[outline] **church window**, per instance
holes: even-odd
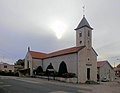
[[[27,68],[29,68],[29,61],[27,61]]]
[[[80,41],[80,45],[82,42],[83,41]]]
[[[38,74],[43,73],[43,68],[40,66],[38,66],[34,71],[33,69],[33,73],[37,75],[40,75]]]
[[[88,38],[90,35],[90,31],[88,29]]]
[[[90,61],[90,58],[88,58],[88,61]]]
[[[79,33],[79,37],[82,37],[82,33]]]
[[[58,75],[61,76],[65,73],[68,73],[67,66],[65,62],[63,60],[60,64],[59,68]]]

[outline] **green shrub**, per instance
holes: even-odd
[[[7,76],[19,76],[18,72],[12,72],[4,71],[0,70],[0,75]]]

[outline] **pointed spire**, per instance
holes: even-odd
[[[92,31],[93,29],[89,24],[85,17],[85,15],[83,15],[83,17],[81,21],[75,30],[85,27],[87,27],[91,29]]]

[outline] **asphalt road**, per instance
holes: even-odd
[[[63,84],[63,85],[59,83],[57,85],[57,81],[56,83],[49,83],[49,81],[45,80],[41,81],[43,80],[37,82],[37,81],[26,80],[24,79],[19,79],[4,77],[0,77],[0,93],[83,93],[80,91],[85,91],[89,93],[90,92],[92,91],[90,89],[80,88],[69,86],[67,86]]]

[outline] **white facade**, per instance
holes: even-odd
[[[97,63],[96,65],[97,57],[95,56],[97,56],[93,49],[89,50],[88,50],[86,46],[85,48],[78,52],[79,57],[78,58],[78,75],[79,73],[78,77],[79,75],[78,80],[79,82],[83,83],[88,80],[98,81],[97,80],[97,66],[96,68]],[[88,72],[87,71],[89,68],[90,72]],[[88,73],[91,75],[89,76],[88,77]],[[89,79],[87,78],[89,77]]]
[[[68,72],[71,72],[76,73],[76,69],[72,67],[76,67],[77,63],[77,53],[72,53],[74,54],[69,54],[55,57],[49,58],[44,59],[43,61],[44,65],[43,66],[43,70],[45,71],[47,67],[51,62],[53,66],[56,71],[58,72],[60,64],[60,63],[64,61],[66,63]]]
[[[98,72],[100,81],[105,80],[105,79],[111,81],[113,81],[115,78],[115,73],[112,67],[108,62],[109,61],[104,61],[104,64],[100,66],[98,66]],[[103,62],[102,60],[101,62]],[[100,62],[100,61],[99,60],[99,62]]]
[[[25,69],[30,68],[30,73],[31,77],[33,74],[33,70],[37,68],[38,66],[42,66],[42,64],[43,64],[41,59],[36,59],[32,58],[29,52],[28,52],[26,56],[25,57],[25,66],[24,67]]]
[[[0,70],[10,72],[14,72],[14,65],[12,65],[5,63],[0,63]]]
[[[35,59],[35,55],[33,58],[33,55],[29,53],[30,49],[29,50],[25,58],[25,68],[30,68],[30,73],[31,77],[33,74],[33,70],[40,66],[42,67],[45,72],[46,70],[46,69],[51,62],[53,67],[55,71],[58,72],[60,65],[63,61],[66,64],[68,73],[75,73],[76,75],[76,81],[74,82],[84,83],[88,80],[97,81],[97,55],[93,48],[92,47],[92,29],[88,23],[85,17],[84,16],[82,20],[76,29],[76,47],[72,48],[70,48],[58,51],[54,53],[45,54],[41,53],[33,53],[37,56]],[[38,54],[39,56],[41,58],[38,58]],[[50,55],[52,54],[52,56]],[[46,56],[43,56],[44,55]]]

